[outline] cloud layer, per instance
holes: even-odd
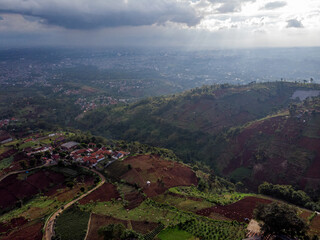
[[[108,27],[131,26],[139,26],[157,24],[164,24],[167,22],[183,23],[189,26],[193,26],[199,23],[201,19],[189,3],[183,2],[176,0],[115,0],[97,0],[93,1],[81,0],[45,0],[2,0],[0,3],[0,12],[12,13],[41,18],[48,24],[59,26],[71,29],[94,29]]]
[[[215,48],[226,47],[295,46],[318,46],[320,42],[320,5],[319,0],[183,0],[35,0],[0,0],[0,47],[14,44],[37,45],[41,44],[60,45],[81,45],[88,46],[92,45],[113,46],[117,45],[162,46],[183,46]]]

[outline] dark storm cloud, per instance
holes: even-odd
[[[300,21],[296,19],[291,19],[287,21],[288,25],[287,23],[287,28],[302,28],[304,27],[301,21]]]
[[[240,12],[241,10],[242,5],[247,2],[255,2],[255,0],[209,0],[212,4],[218,3],[222,5],[215,9],[220,13],[225,13]]]
[[[93,29],[109,27],[132,26],[139,26],[157,24],[161,25],[169,21],[179,23],[183,23],[189,26],[197,25],[201,19],[196,13],[195,9],[187,2],[182,2],[175,0],[115,0],[97,0],[93,1],[81,0],[50,0],[46,1],[42,0],[2,0],[0,3],[0,12],[5,13],[11,13],[20,14],[25,16],[42,18],[44,23],[55,25],[71,29]]]
[[[263,9],[270,10],[271,10],[283,7],[287,5],[287,2],[283,1],[276,1],[274,2],[270,2],[266,4],[263,8]]]

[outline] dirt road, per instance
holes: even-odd
[[[54,225],[56,217],[60,214],[66,209],[73,205],[75,203],[100,187],[105,183],[105,178],[102,174],[95,170],[91,169],[90,170],[97,174],[101,178],[101,182],[95,187],[89,191],[82,195],[76,199],[68,203],[51,215],[49,219],[47,221],[44,227],[44,233],[43,240],[51,240],[52,237],[54,232]]]
[[[36,169],[47,167],[57,165],[55,164],[43,164],[45,165],[38,166],[33,168],[22,170],[10,172],[4,176],[0,178],[0,182],[4,179],[11,175],[16,174],[23,173],[29,171],[29,172]]]

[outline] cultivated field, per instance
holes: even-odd
[[[253,216],[253,212],[256,207],[259,203],[263,204],[267,204],[273,202],[270,200],[253,197],[248,197],[229,205],[223,206],[216,206],[198,211],[197,214],[210,217],[212,213],[216,213],[223,216],[233,220],[235,220],[239,222],[245,222],[245,218],[251,219]]]

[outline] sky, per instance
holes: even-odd
[[[320,46],[320,0],[314,0],[184,0],[46,0],[0,0],[0,47],[37,46],[108,47],[122,47],[126,46],[145,47],[177,47],[187,49],[214,49],[237,48],[276,47],[299,47]]]

